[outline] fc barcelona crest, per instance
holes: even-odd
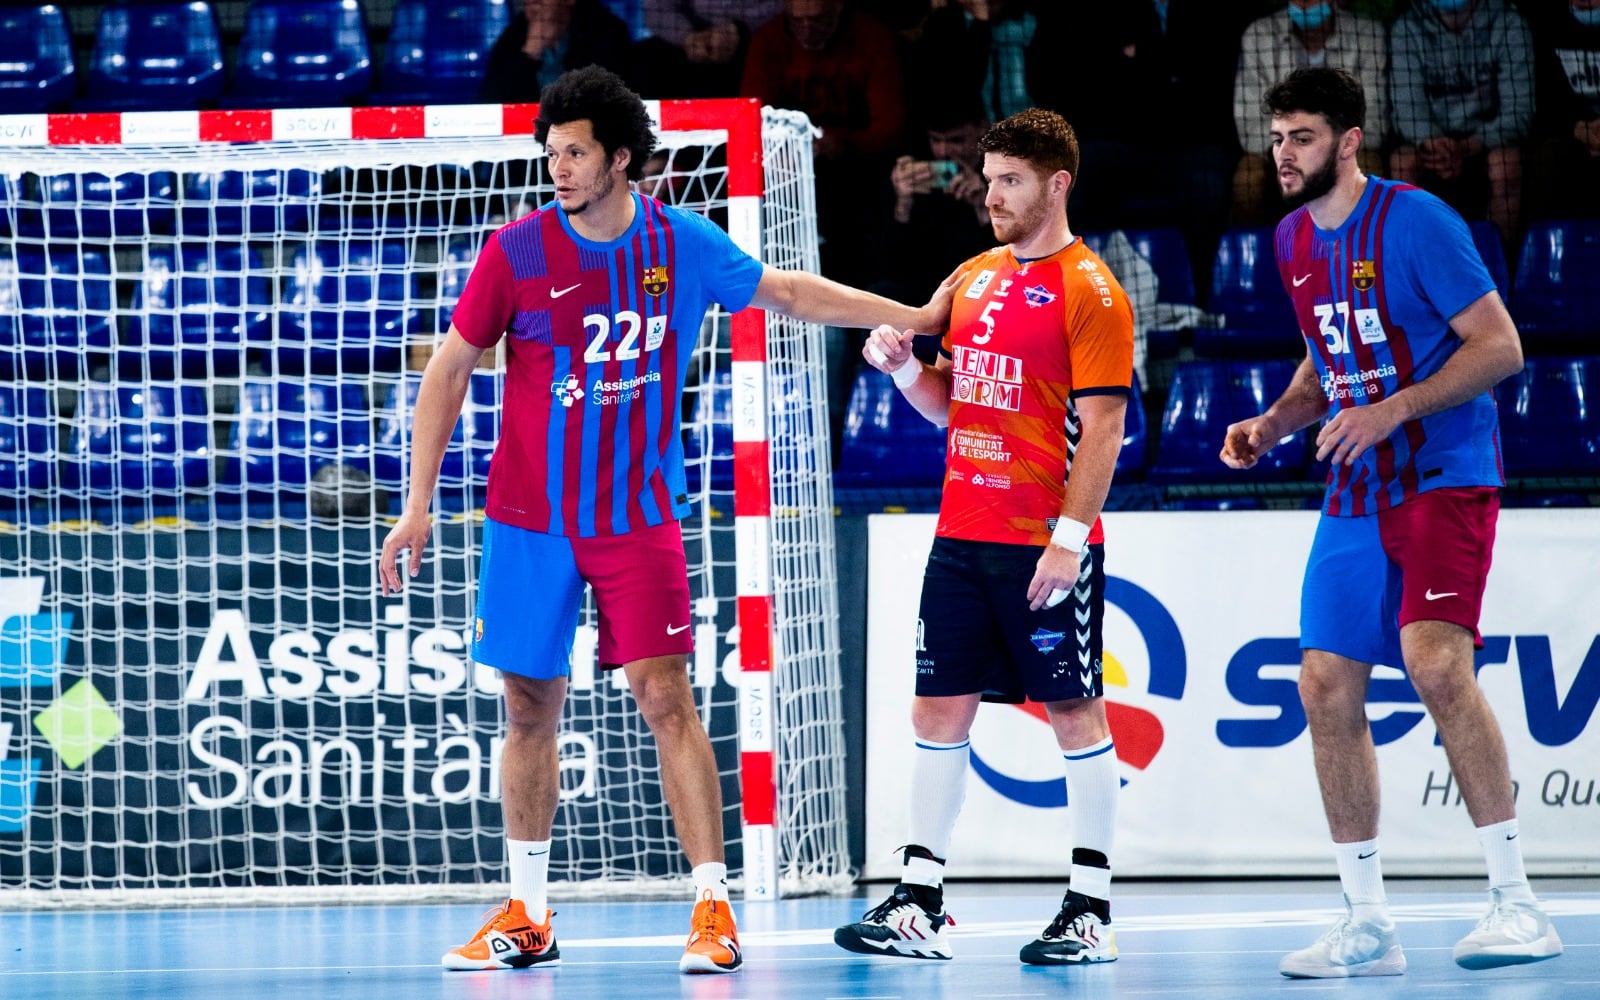
[[[669,276],[667,266],[654,266],[643,270],[643,287],[647,294],[654,296],[662,296],[666,291],[669,284]]]
[[[1370,291],[1374,286],[1376,277],[1375,262],[1371,260],[1354,260],[1351,266],[1351,279],[1356,290],[1363,292]]]

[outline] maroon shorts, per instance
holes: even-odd
[[[1499,504],[1499,491],[1491,487],[1442,488],[1422,493],[1377,515],[1380,538],[1386,555],[1401,571],[1401,592],[1398,621],[1401,628],[1414,621],[1437,620],[1455,623],[1473,632],[1475,643],[1481,648],[1478,626],[1484,589],[1491,563]]]

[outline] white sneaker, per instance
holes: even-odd
[[[949,960],[954,956],[944,929],[953,922],[946,913],[930,913],[918,903],[906,885],[898,884],[889,898],[866,913],[862,921],[837,928],[834,938],[835,943],[846,950],[864,954],[897,956],[926,959]]]
[[[1293,978],[1339,978],[1361,976],[1399,975],[1406,971],[1406,960],[1392,921],[1356,921],[1346,898],[1347,913],[1310,946],[1286,955],[1280,962],[1279,970],[1285,976]]]
[[[1117,955],[1114,932],[1109,921],[1103,921],[1092,911],[1089,897],[1069,890],[1057,915],[1039,937],[1022,948],[1019,957],[1023,963],[1034,965],[1081,964],[1116,961]]]
[[[1542,961],[1562,954],[1563,946],[1554,926],[1536,901],[1515,902],[1504,899],[1500,890],[1490,888],[1491,906],[1474,930],[1456,944],[1452,953],[1456,963],[1466,969],[1477,970]]]

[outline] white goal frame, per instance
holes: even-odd
[[[733,592],[737,632],[737,744],[743,863],[733,878],[748,900],[836,890],[850,883],[846,832],[838,638],[824,349],[822,328],[748,309],[733,316],[725,334],[731,381]],[[399,141],[445,156],[470,156],[475,144],[523,142],[531,159],[538,149],[531,138],[536,105],[463,106],[0,116],[0,216],[15,212],[15,182],[23,172],[218,169],[245,164],[240,149],[255,151],[278,166],[304,156],[304,165],[332,168],[341,151]],[[726,180],[719,204],[735,243],[772,266],[818,270],[810,144],[814,131],[802,114],[761,109],[753,99],[646,102],[662,136],[710,136],[726,148]],[[64,882],[9,876],[0,865],[0,907],[493,897],[494,882],[259,884],[247,870],[215,886],[147,887],[122,881],[115,872]],[[0,537],[16,543],[18,569],[0,569],[0,619],[26,674],[29,651],[62,638],[64,650],[76,641],[56,634],[73,611],[55,601],[59,560],[76,557],[88,568],[97,537],[141,532],[152,550],[181,529],[171,521],[108,529],[88,521],[35,525],[24,522]],[[0,717],[0,792],[41,769],[39,735]],[[666,865],[667,875],[615,882],[553,882],[552,895],[682,893],[687,885],[681,857]],[[118,663],[96,662],[91,644],[85,640],[75,675],[27,694],[26,715],[59,703],[77,682],[114,676]],[[801,699],[788,690],[791,665],[802,664],[806,676],[822,680]],[[0,710],[21,689],[0,662]],[[375,608],[371,626],[380,646],[392,622]],[[5,795],[0,793],[0,863],[14,845],[3,832]],[[691,518],[704,518],[711,533],[720,514],[704,503]],[[696,627],[697,643],[718,633],[708,618]],[[4,769],[8,759],[27,765],[21,771]]]

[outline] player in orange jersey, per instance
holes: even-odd
[[[1074,820],[1071,883],[1060,911],[1041,935],[1021,950],[1022,962],[1044,965],[1112,961],[1116,956],[1109,911],[1110,862],[1119,778],[1102,695],[1101,629],[1104,601],[1104,545],[1099,519],[1119,451],[1132,378],[1133,314],[1128,298],[1106,265],[1069,228],[1065,204],[1078,168],[1078,145],[1071,126],[1056,113],[1031,108],[993,126],[980,141],[992,228],[1003,244],[962,264],[939,363],[928,366],[912,357],[913,331],[879,326],[863,348],[869,363],[890,375],[919,413],[949,428],[948,464],[938,525],[924,580],[913,723],[917,743],[911,777],[912,810],[902,880],[889,899],[835,934],[836,943],[853,952],[950,959],[942,894],[944,858],[965,791],[970,731],[980,700],[1043,702],[1062,753]]]

